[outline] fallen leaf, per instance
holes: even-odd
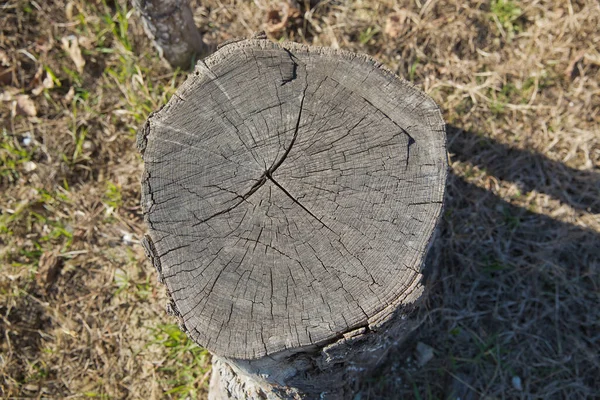
[[[17,89],[12,87],[8,87],[1,93],[0,94],[0,101],[13,101],[15,97],[15,95],[20,91]]]
[[[64,101],[67,103],[71,103],[72,99],[73,100],[75,92],[73,86],[71,86],[69,90],[66,95],[65,94]]]
[[[66,5],[65,10],[65,14],[68,21],[71,21],[73,18],[73,9],[74,5],[73,1],[69,1]]]
[[[575,77],[574,71],[576,74],[575,68],[579,62],[583,59],[586,54],[586,50],[582,50],[576,54],[572,59],[569,64],[564,73],[566,78],[569,79],[574,79]]]
[[[23,390],[31,392],[35,392],[39,391],[39,385],[35,384],[27,384],[23,386]]]
[[[78,42],[81,48],[88,50],[90,50],[94,48],[94,41],[88,37],[82,36],[78,38]]]
[[[26,88],[30,89],[33,88],[39,85],[41,82],[44,70],[42,65],[40,64],[33,78]]]
[[[61,267],[61,263],[56,253],[55,252],[47,251],[42,254],[39,261],[37,273],[35,278],[38,285],[46,292],[55,282],[59,275]]]
[[[28,95],[23,94],[16,96],[16,108],[15,110],[17,115],[37,116],[37,112],[35,104]]]
[[[301,14],[295,1],[290,1],[286,2],[281,2],[277,8],[270,9],[267,13],[266,16],[265,30],[270,33],[277,33],[285,30],[290,19],[298,18]]]
[[[32,90],[32,94],[36,96],[43,92],[44,89],[50,89],[54,87],[54,82],[50,74],[46,73],[46,76],[39,86],[38,86]]]
[[[11,68],[10,62],[8,56],[6,52],[0,49],[0,85],[7,85],[11,83],[12,79],[12,74],[13,68]]]
[[[0,85],[9,85],[12,81],[12,69],[0,66]]]
[[[62,47],[68,54],[71,58],[75,64],[76,68],[79,73],[82,73],[85,65],[85,61],[80,50],[78,38],[72,35],[61,38]]]
[[[394,39],[400,37],[407,29],[407,14],[404,10],[391,15],[387,18],[384,30],[384,34],[389,37]]]
[[[10,67],[10,64],[9,59],[7,53],[3,50],[0,49],[0,66],[5,67]]]

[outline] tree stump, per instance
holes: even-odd
[[[420,270],[442,209],[447,169],[444,126],[440,110],[430,98],[368,57],[347,52],[288,43],[278,44],[257,38],[230,43],[196,65],[195,70],[163,109],[151,115],[138,136],[138,146],[145,162],[142,201],[149,232],[143,243],[170,296],[168,311],[179,319],[181,328],[197,343],[215,354],[210,399],[349,398],[363,374],[378,364],[393,345],[402,341],[415,325],[407,317],[423,293]]]
[[[200,33],[195,25],[192,11],[187,0],[133,0],[133,4],[140,15],[145,32],[153,42],[160,55],[164,59],[173,67],[190,68],[193,59],[208,54],[210,50],[209,46],[204,42]]]

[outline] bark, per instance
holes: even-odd
[[[189,68],[193,61],[209,54],[211,50],[203,40],[201,35],[194,23],[192,11],[189,6],[187,0],[134,0],[134,5],[140,14],[146,33],[152,40],[160,55],[173,67]]]
[[[416,325],[408,316],[423,296],[421,268],[442,209],[447,169],[444,126],[440,111],[431,99],[366,56],[290,43],[277,44],[259,38],[232,42],[197,64],[196,69],[164,108],[150,116],[137,138],[145,163],[142,203],[149,232],[143,243],[170,295],[169,309],[190,337],[215,355],[211,399],[307,398],[350,399],[362,377],[381,362],[390,348],[403,341]]]
[[[390,309],[378,316],[384,320],[372,319],[367,327],[348,332],[332,343],[284,351],[256,360],[229,359],[213,355],[213,375],[211,379],[209,400],[246,399],[256,400],[263,399],[324,399],[341,400],[353,398],[362,380],[379,365],[385,361],[388,351],[404,341],[417,325],[416,321],[406,319],[412,307],[400,307],[389,315]]]

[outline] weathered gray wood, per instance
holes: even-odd
[[[288,397],[306,395],[310,398],[327,392],[327,398],[342,398],[350,390],[346,384],[382,359],[390,345],[402,339],[412,326],[405,318],[422,293],[420,269],[441,211],[447,168],[444,126],[438,107],[430,98],[368,57],[334,50],[254,39],[228,44],[197,65],[193,73],[164,108],[150,116],[137,140],[145,162],[142,203],[149,230],[145,243],[147,251],[172,298],[170,309],[193,340],[221,357],[215,365],[217,373],[230,374],[226,389],[214,378],[214,399],[218,390],[236,398],[251,398],[247,393],[235,395],[229,390],[245,392],[244,378],[276,391],[284,389]]]
[[[368,326],[344,333],[342,337],[329,344],[309,346],[300,349],[286,350],[255,360],[229,359],[213,355],[213,373],[208,400],[247,399],[257,400],[266,399],[352,399],[362,378],[385,360],[388,350],[403,342],[417,325],[417,321],[406,319],[412,308],[405,306],[391,307],[371,319]]]
[[[153,40],[155,46],[163,58],[173,67],[189,68],[192,61],[208,54],[211,50],[204,42],[194,22],[192,13],[187,0],[134,0],[133,2],[141,17],[146,34]]]

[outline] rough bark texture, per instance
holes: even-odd
[[[346,398],[364,371],[376,365],[395,342],[401,341],[414,326],[406,317],[423,292],[420,269],[441,211],[447,168],[444,127],[437,105],[428,97],[369,58],[341,51],[254,39],[230,43],[202,62],[164,108],[150,116],[137,140],[145,162],[142,203],[150,231],[143,243],[172,299],[169,308],[192,339],[216,354],[212,398]]]
[[[153,41],[161,56],[173,67],[189,68],[192,61],[208,54],[210,49],[203,41],[202,37],[195,25],[192,12],[186,0],[134,0],[134,4],[142,18],[144,29]]]
[[[339,339],[330,344],[305,347],[300,349],[288,350],[256,360],[229,359],[213,356],[213,374],[211,381],[209,400],[246,399],[258,400],[263,399],[352,399],[361,379],[386,359],[387,352],[396,345],[403,342],[416,326],[417,322],[406,319],[410,308],[401,307],[399,312],[384,311],[378,315],[382,320],[373,317],[368,326],[346,333]]]

